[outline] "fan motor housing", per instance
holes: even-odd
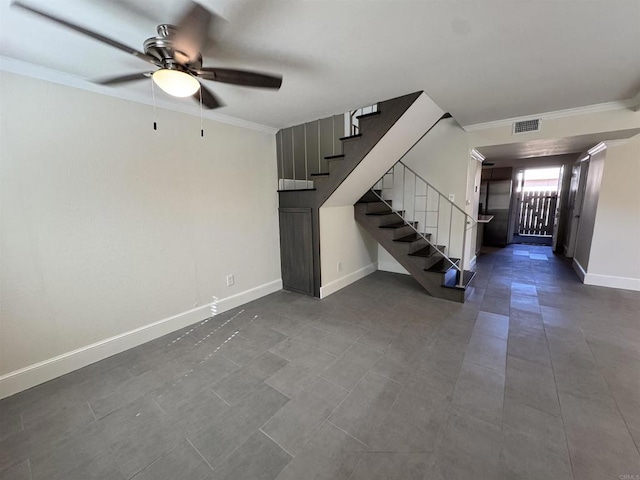
[[[194,62],[186,63],[187,56],[182,52],[175,50],[173,46],[173,38],[178,28],[169,24],[160,24],[157,28],[158,36],[148,38],[143,44],[145,53],[150,56],[158,60],[164,67],[174,69],[183,64],[188,69],[200,69],[202,66],[202,56],[198,54],[198,59]]]

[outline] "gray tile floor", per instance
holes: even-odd
[[[407,276],[377,272],[322,301],[283,291],[103,361],[0,402],[0,479],[74,479],[198,480],[207,479],[367,479],[636,479],[640,472],[640,294],[633,292],[580,285],[567,260],[552,256],[549,247],[517,245],[481,256],[474,291],[464,306],[430,298]]]

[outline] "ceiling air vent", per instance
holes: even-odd
[[[531,120],[527,120],[515,122],[513,125],[513,134],[517,134],[538,131],[540,128],[540,119],[533,119]]]

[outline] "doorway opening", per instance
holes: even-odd
[[[554,167],[550,168],[522,169],[516,172],[516,215],[512,242],[545,245],[553,245],[554,230],[557,226],[557,214],[558,198],[562,173],[562,167]]]

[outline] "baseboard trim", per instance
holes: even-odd
[[[578,275],[583,284],[586,276],[586,272],[579,262],[574,257],[572,261],[572,266],[574,270]]]
[[[320,288],[320,299],[324,298],[359,280],[372,273],[378,269],[378,262],[372,263],[364,267],[335,280]]]
[[[474,255],[471,259],[469,263],[469,269],[472,270],[475,268],[477,261],[477,255]]]
[[[614,276],[586,273],[584,280],[584,284],[605,287],[622,289],[636,291],[640,291],[640,279],[634,278]]]
[[[378,262],[378,270],[394,273],[409,275],[411,275],[403,266],[396,262],[386,262]]]
[[[71,372],[124,351],[160,337],[212,316],[213,302],[158,321],[106,339],[57,356],[4,375],[0,376],[0,399],[4,398]],[[282,289],[282,280],[278,279],[219,300],[215,302],[217,312],[222,313],[254,300]]]

